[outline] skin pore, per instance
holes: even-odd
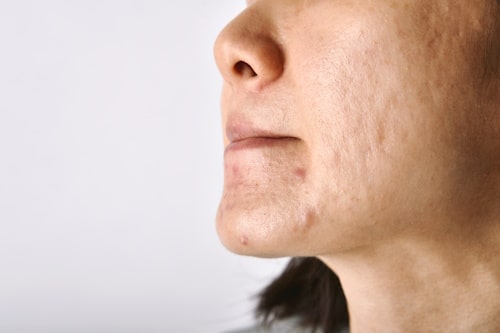
[[[317,256],[338,274],[347,298],[352,332],[500,332],[500,163],[500,4],[495,0],[256,0],[248,2],[248,8],[222,31],[215,44],[215,58],[223,76],[222,115],[225,145],[224,164],[225,170],[224,189],[217,217],[217,229],[222,242],[231,250],[241,254],[266,257],[287,256]]]

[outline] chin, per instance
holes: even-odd
[[[266,233],[261,229],[264,221],[252,218],[243,214],[234,214],[234,212],[228,211],[221,204],[218,210],[216,224],[217,233],[222,244],[230,251],[237,254],[242,255],[260,257],[273,257],[277,255],[271,255],[273,248],[269,243],[270,239],[262,234]]]
[[[310,246],[310,236],[317,225],[317,221],[311,212],[301,213],[305,210],[296,204],[290,204],[283,206],[272,204],[269,200],[262,202],[260,206],[232,205],[222,199],[218,209],[216,223],[217,232],[221,242],[228,250],[237,254],[266,258],[312,255],[307,250]]]

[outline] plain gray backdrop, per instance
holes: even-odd
[[[220,332],[249,324],[252,318],[253,295],[282,269],[285,260],[265,260],[240,257],[228,252],[219,244],[214,227],[214,218],[222,186],[222,144],[219,115],[220,78],[213,61],[212,44],[219,30],[245,6],[241,0],[218,0],[146,1],[142,0],[18,1],[0,0],[0,333],[87,333]]]

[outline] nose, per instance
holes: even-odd
[[[216,40],[214,48],[215,59],[218,67],[225,81],[230,85],[234,87],[241,87],[253,91],[257,91],[261,90],[278,79],[282,75],[284,68],[284,61],[283,52],[278,41],[273,36],[273,28],[268,17],[256,8],[250,7],[241,14],[226,26],[219,35]]]

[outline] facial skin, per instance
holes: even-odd
[[[482,223],[498,221],[500,184],[500,86],[499,82],[500,6],[497,1],[444,0],[258,0],[249,2],[248,8],[222,31],[215,44],[216,61],[223,76],[222,115],[225,144],[224,165],[224,189],[217,217],[217,230],[222,241],[230,250],[243,254],[259,256],[326,256],[373,249],[382,244],[428,235],[443,235],[460,225],[474,233],[485,229],[471,227],[471,221],[481,215]]]
[[[339,275],[348,303],[351,332],[500,332],[500,148],[500,0],[257,0],[248,2],[248,8],[222,31],[215,44],[215,58],[223,76],[222,117],[226,149],[224,156],[225,176],[224,189],[217,216],[217,229],[221,240],[231,251],[252,256],[317,256]]]

